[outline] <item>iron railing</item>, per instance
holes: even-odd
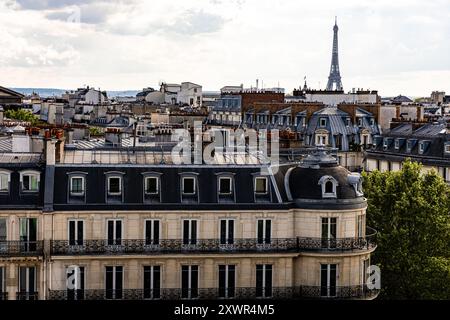
[[[39,295],[38,292],[17,292],[16,295],[16,300],[37,300],[39,299]]]
[[[209,288],[187,289],[181,288],[139,289],[105,290],[99,289],[79,290],[74,295],[74,291],[66,290],[49,290],[48,300],[53,300],[184,300],[208,300],[227,299],[231,300],[254,299],[272,299],[276,300],[295,299],[335,299],[339,300],[354,299],[375,299],[380,291],[376,289],[370,289],[364,285],[358,285],[356,286],[340,286],[332,287],[310,286],[288,287],[266,287],[262,288],[250,287],[222,288]]]
[[[0,257],[8,256],[6,257],[15,256],[39,256],[43,255],[43,241],[0,241]]]
[[[134,254],[159,254],[182,253],[255,253],[261,252],[270,253],[279,253],[313,251],[345,251],[370,250],[376,248],[376,232],[365,237],[355,238],[330,239],[322,238],[299,238],[274,239],[259,241],[256,239],[233,239],[233,243],[224,244],[218,239],[198,239],[187,244],[181,239],[161,239],[156,242],[143,240],[131,240],[127,239],[111,241],[105,240],[84,240],[73,244],[66,240],[51,240],[51,255],[111,255]]]

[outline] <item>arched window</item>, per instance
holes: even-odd
[[[322,198],[337,198],[337,186],[339,185],[336,179],[331,176],[323,176],[319,181],[319,185],[321,186],[322,190]]]

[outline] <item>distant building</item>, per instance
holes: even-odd
[[[23,99],[25,96],[20,93],[17,92],[7,88],[0,86],[0,105],[5,106],[12,104],[21,104]]]
[[[440,104],[444,103],[445,93],[446,92],[434,91],[431,94],[431,101],[436,104]]]
[[[401,169],[403,163],[407,158],[422,163],[425,172],[433,169],[450,184],[450,132],[446,123],[437,124],[412,121],[398,121],[392,123],[392,128],[390,131],[378,136],[375,136],[372,147],[366,150],[365,155],[364,166],[366,171],[371,171],[378,170],[382,172],[389,171],[397,171]]]
[[[332,91],[324,90],[298,89],[294,89],[292,100],[308,102],[318,102],[322,103],[326,105],[335,106],[342,103],[368,103],[372,104],[379,103],[380,99],[377,91],[361,90],[363,89],[354,90],[348,93],[341,91],[334,90]]]

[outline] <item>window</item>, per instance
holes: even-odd
[[[346,126],[351,126],[351,120],[352,119],[348,118],[346,120]]]
[[[77,267],[69,267],[66,269],[67,279],[67,296],[68,300],[84,300],[85,280],[85,268],[76,266]]]
[[[8,192],[9,190],[10,177],[10,173],[8,172],[0,172],[0,192]]]
[[[37,192],[39,191],[40,173],[36,172],[23,172],[20,177],[21,181],[22,191],[27,192]]]
[[[422,154],[423,153],[425,148],[424,143],[425,142],[420,142],[419,145],[419,153]]]
[[[446,144],[445,147],[445,153],[450,153],[450,144]]]
[[[107,239],[108,245],[121,245],[122,241],[122,221],[120,220],[108,220],[107,223]]]
[[[194,177],[183,177],[182,180],[182,193],[186,195],[192,195],[196,193],[196,182]]]
[[[337,227],[337,218],[322,218],[321,229],[322,244],[322,248],[334,248],[336,247]]]
[[[257,243],[260,244],[270,244],[271,242],[271,229],[272,221],[269,219],[260,219],[258,220],[257,221]]]
[[[327,118],[320,118],[320,127],[326,127],[327,122],[326,119]]]
[[[222,195],[228,195],[232,194],[232,178],[228,177],[219,177],[219,194]]]
[[[105,295],[106,299],[122,299],[123,293],[123,266],[106,266],[105,269],[106,274],[105,285],[106,290]]]
[[[5,292],[5,267],[1,266],[0,267],[0,300],[2,300],[3,299],[2,294],[3,293]]]
[[[186,245],[196,245],[197,243],[197,220],[183,220],[183,244]]]
[[[364,232],[364,227],[365,223],[364,222],[365,219],[364,215],[358,215],[357,218],[357,236],[358,238],[362,238],[364,235],[363,230]]]
[[[358,118],[357,122],[358,120],[358,125],[360,128],[363,124],[363,122],[362,118]]]
[[[328,134],[316,134],[316,145],[319,146],[326,146],[328,143]]]
[[[230,219],[223,219],[221,220],[220,221],[220,244],[222,245],[229,244],[233,244],[234,242],[234,220]]]
[[[158,220],[146,220],[145,223],[145,244],[148,245],[159,245],[160,233],[160,221]]]
[[[337,190],[338,183],[333,177],[329,176],[323,176],[319,181],[318,185],[321,185],[322,189],[322,197],[325,198],[336,198],[337,196]]]
[[[374,126],[375,124],[375,122],[373,118],[371,118],[370,121],[370,126]]]
[[[159,299],[161,295],[160,291],[161,289],[161,266],[144,266],[144,299]]]
[[[412,147],[413,145],[413,141],[408,140],[407,143],[407,152],[411,152]]]
[[[85,188],[84,185],[84,177],[79,176],[75,176],[70,178],[70,191],[71,195],[77,196],[81,196],[84,195]]]
[[[255,179],[255,193],[258,195],[263,195],[268,193],[268,183],[267,178],[263,177],[258,177],[256,178]]]
[[[336,292],[337,286],[336,288],[337,278],[337,265],[335,264],[321,264],[321,296],[324,297],[332,297],[336,296]]]
[[[158,178],[156,177],[145,177],[145,194],[158,194],[159,187]]]
[[[235,296],[235,280],[236,276],[235,274],[236,266],[234,265],[219,265],[219,297],[222,298],[231,298]]]
[[[6,220],[5,218],[0,218],[0,241],[6,241],[7,237]]]
[[[69,220],[68,225],[69,223],[69,229],[68,233],[69,243],[70,246],[79,245],[83,245],[84,235],[84,221],[82,220]]]
[[[37,300],[36,283],[37,282],[36,275],[36,267],[33,266],[29,267],[25,266],[21,266],[19,269],[19,285],[18,300]]]
[[[268,264],[259,264],[257,265],[256,266],[256,297],[271,297],[272,295],[272,265]]]
[[[112,177],[108,177],[108,194],[111,195],[119,195],[121,194],[122,186],[122,182],[121,184],[122,178],[119,176],[110,176]]]
[[[398,150],[400,145],[400,141],[397,139],[395,141],[395,149],[397,149]]]
[[[197,265],[191,265],[187,266],[182,266],[182,288],[181,292],[183,300],[184,299],[190,299],[197,298],[198,296],[198,283],[199,269]]]
[[[26,252],[30,252],[36,251],[37,239],[37,218],[20,218],[19,223],[19,233],[21,244],[21,250]]]

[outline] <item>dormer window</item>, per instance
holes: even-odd
[[[346,120],[346,126],[349,126],[347,127],[351,126],[351,120],[352,119],[348,118]]]
[[[260,195],[264,195],[268,193],[268,181],[266,177],[256,177],[255,180],[255,194]]]
[[[370,121],[370,126],[374,126],[375,124],[375,122],[373,118],[371,118]]]
[[[21,186],[21,190],[24,192],[38,192],[39,190],[40,177],[40,173],[35,171],[24,171],[26,172],[21,172],[20,177]]]
[[[413,143],[413,142],[409,140],[408,142],[407,140],[407,152],[411,152],[412,147]]]
[[[326,127],[327,121],[326,123],[326,118],[320,118],[320,127]]]
[[[400,145],[400,141],[397,139],[395,141],[395,149],[398,150]]]
[[[384,150],[387,150],[389,142],[388,139],[384,139],[383,142],[383,146]]]
[[[219,194],[222,195],[228,195],[232,194],[232,178],[230,177],[219,177]]]
[[[358,126],[361,127],[362,127],[363,123],[363,122],[362,118],[358,118]]]
[[[337,196],[337,189],[338,183],[336,179],[331,176],[323,176],[319,181],[319,185],[321,186],[322,190],[322,198],[336,198]]]
[[[116,171],[111,171],[113,172],[109,172],[105,173],[106,177],[106,200],[107,202],[118,203],[122,203],[123,201],[124,196],[123,189],[123,177],[124,173]]]
[[[10,176],[10,172],[6,171],[0,171],[0,193],[4,192],[8,192],[9,190]]]
[[[85,191],[85,180],[83,176],[72,176],[70,179],[70,194],[73,196],[83,196]]]
[[[108,177],[108,194],[111,195],[120,195],[122,191],[121,180],[121,176],[110,176],[112,177]]]
[[[419,153],[422,154],[424,153],[425,147],[425,146],[424,142],[419,142]]]
[[[153,195],[158,194],[159,190],[159,184],[158,182],[159,178],[157,177],[145,177],[145,184],[144,182],[145,188],[145,194],[149,195]]]
[[[182,180],[182,193],[185,195],[194,195],[196,192],[196,182],[194,177],[183,177]]]

